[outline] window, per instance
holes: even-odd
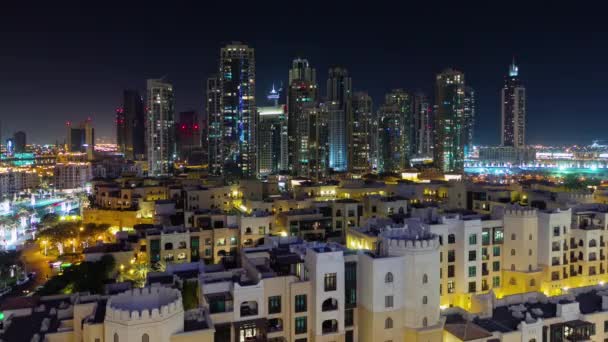
[[[486,245],[490,244],[490,234],[488,230],[484,230],[482,233],[482,244]]]
[[[387,319],[386,317],[385,324],[385,329],[392,329],[393,327],[393,321],[389,316]]]
[[[324,287],[326,292],[329,291],[335,291],[337,287],[337,282],[336,277],[337,279],[337,274],[335,273],[326,273],[324,277]]]
[[[114,342],[119,342],[119,337],[117,333],[114,333],[113,338]]]
[[[280,313],[281,311],[281,296],[270,296],[268,299],[268,312],[269,314],[273,314]]]
[[[385,283],[392,283],[393,281],[393,274],[390,272],[388,272],[385,276]]]
[[[468,276],[471,277],[475,277],[476,275],[476,266],[469,266],[468,269]]]
[[[560,227],[558,226],[554,227],[553,228],[553,236],[556,237],[560,236]]]
[[[455,235],[453,234],[449,234],[448,237],[448,244],[454,244],[455,242]]]
[[[500,270],[500,262],[498,261],[494,261],[492,267],[493,265],[493,271],[495,272]]]
[[[500,287],[500,277],[498,276],[494,276],[492,282],[493,280],[493,287]]]
[[[516,240],[516,235],[514,232],[511,236],[511,240]]]
[[[448,278],[450,278],[454,277],[455,271],[454,265],[449,265],[448,268]]]
[[[300,313],[298,312],[303,312],[307,311],[307,295],[305,294],[301,294],[303,295],[296,295],[295,298],[295,312]]]
[[[142,336],[142,342],[149,342],[149,335],[146,333],[145,332]]]
[[[504,233],[502,229],[498,228],[494,228],[494,243],[502,243],[504,238]]]
[[[425,305],[428,303],[428,298],[427,296],[423,296],[422,300],[422,304]]]
[[[469,237],[469,243],[470,245],[474,245],[477,244],[477,234],[470,234]]]
[[[512,249],[511,252],[511,256],[515,256],[516,252],[515,249]]]
[[[448,262],[454,262],[455,260],[455,250],[448,250]]]
[[[468,256],[468,260],[471,261],[475,261],[476,259],[476,251],[474,250],[470,251],[469,250]]]
[[[422,323],[423,327],[427,327],[428,323],[428,321],[426,317],[424,317],[422,321]]]
[[[535,280],[533,279],[531,279],[529,283],[531,287],[533,287],[537,284],[535,284]]]
[[[530,241],[533,240],[533,235],[531,234],[529,234],[529,239]]]
[[[266,230],[264,226],[260,226],[258,229],[258,234],[261,235],[265,235]]]
[[[385,296],[385,307],[388,308],[392,308],[393,306],[393,296],[391,295],[387,295],[389,296]]]
[[[500,256],[500,247],[498,246],[494,246],[493,249],[493,256],[495,257]]]
[[[529,254],[528,252],[529,256],[532,256],[533,252],[533,250],[531,249],[529,249]]]
[[[164,248],[166,250],[172,250],[173,248],[173,244],[171,243],[165,243]]]
[[[352,309],[348,309],[346,310],[345,311],[345,319],[344,319],[346,328],[354,325],[354,310]]]
[[[604,323],[604,332],[608,332],[608,320],[605,320]]]
[[[447,286],[448,293],[453,293],[455,289],[455,285],[454,281],[448,281]]]
[[[295,319],[295,334],[302,334],[306,333],[307,329],[307,317],[298,317],[296,318]]]
[[[423,277],[422,282],[423,284],[427,284],[428,282],[428,278],[427,274],[424,274]]]
[[[473,282],[469,282],[468,285],[468,292],[471,293],[475,293],[476,291],[476,283],[474,280]]]

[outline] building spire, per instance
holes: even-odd
[[[513,55],[512,60],[512,64],[510,65],[509,72],[509,76],[514,77],[518,76],[518,68],[516,64],[515,63],[515,58]]]

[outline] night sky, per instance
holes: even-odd
[[[592,139],[607,138],[608,116],[606,112],[608,69],[608,35],[602,8],[581,8],[584,4],[568,7],[534,8],[510,2],[465,8],[443,7],[439,4],[423,8],[396,4],[367,3],[364,8],[351,1],[343,6],[298,1],[290,7],[244,7],[235,2],[181,2],[178,6],[150,1],[135,5],[105,2],[85,7],[63,5],[58,1],[27,7],[3,4],[0,15],[0,115],[3,138],[17,130],[26,130],[29,142],[42,143],[64,142],[65,134],[64,123],[92,117],[99,137],[114,139],[114,109],[121,105],[123,88],[135,88],[145,91],[145,79],[166,76],[174,85],[177,111],[203,108],[205,78],[216,71],[220,46],[235,39],[256,48],[257,96],[263,96],[273,83],[286,82],[291,60],[298,56],[307,58],[317,70],[317,77],[323,94],[329,66],[345,66],[350,71],[354,90],[369,90],[376,106],[381,103],[385,92],[397,87],[433,93],[434,74],[449,66],[464,70],[467,84],[477,91],[476,144],[499,144],[500,90],[511,59],[515,56],[528,96],[528,142],[551,144],[590,143]]]

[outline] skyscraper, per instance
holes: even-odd
[[[176,147],[177,155],[179,159],[186,162],[191,165],[197,165],[202,162],[201,158],[202,154],[201,147],[201,129],[198,114],[194,111],[188,111],[179,113],[179,120],[176,124]]]
[[[378,118],[378,132],[377,137],[378,141],[377,145],[378,163],[377,167],[379,172],[398,172],[403,166],[404,155],[405,153],[403,115],[398,103],[386,102],[379,108],[377,116]],[[390,99],[387,95],[386,99]]]
[[[276,105],[276,106],[257,107],[259,120],[258,125],[258,174],[261,176],[266,176],[270,174],[275,174],[281,171],[288,169],[288,160],[287,145],[288,141],[287,130],[287,118],[284,105]]]
[[[412,114],[413,112],[413,149],[414,155],[418,158],[424,158],[428,157],[432,158],[432,128],[433,124],[432,119],[432,107],[428,98],[424,93],[416,93],[413,97]]]
[[[69,152],[80,153],[87,153],[87,160],[92,160],[94,156],[94,146],[95,140],[94,129],[90,118],[78,125],[77,127],[73,127],[71,122],[68,121],[66,124],[67,128],[67,149]]]
[[[13,137],[14,145],[14,149],[15,153],[24,153],[26,150],[26,133],[22,131],[19,131],[14,133]]]
[[[329,152],[330,158],[329,163],[329,167],[337,171],[346,171],[350,169],[350,164],[353,157],[352,152],[354,151],[348,146],[352,146],[353,119],[352,106],[352,80],[345,68],[337,67],[329,69],[327,84],[327,96],[329,115]],[[338,111],[342,112],[343,118],[337,118]],[[341,155],[344,153],[343,161]]]
[[[371,164],[372,138],[375,136],[372,132],[373,126],[373,104],[371,96],[366,92],[355,92],[352,98],[352,109],[353,113],[352,132],[352,144],[350,147],[352,157],[351,170],[360,173],[371,170]]]
[[[465,124],[464,101],[465,103],[465,78],[462,72],[452,69],[447,69],[436,76],[435,95],[435,138],[434,159],[437,166],[442,172],[462,172],[464,168],[464,136],[463,132]]]
[[[221,175],[223,172],[223,150],[222,146],[223,132],[223,126],[222,113],[220,104],[221,94],[221,90],[219,80],[217,77],[210,77],[207,81],[206,115],[207,125],[208,166],[210,175]]]
[[[309,144],[310,134],[309,119],[306,113],[311,107],[316,105],[318,92],[316,80],[316,73],[315,69],[311,67],[306,59],[295,58],[292,63],[292,67],[289,71],[289,82],[287,98],[288,124],[288,162],[291,173],[298,176],[309,176]]]
[[[505,81],[501,93],[501,127],[502,131],[501,138],[501,146],[525,147],[526,95],[525,88],[522,84],[518,76],[518,68],[514,60],[510,67],[508,76],[505,77]]]
[[[223,119],[223,147],[224,172],[239,177],[254,177],[257,170],[256,165],[256,135],[257,113],[255,107],[255,64],[254,49],[238,41],[227,45],[221,49],[220,64],[220,84],[221,96],[220,100]]]
[[[475,121],[475,112],[476,108],[475,93],[474,89],[470,86],[465,87],[464,110],[464,128],[463,132],[464,138],[464,149],[465,157],[472,152],[473,146],[474,129]]]
[[[149,170],[148,171],[149,175],[154,176],[165,175],[170,172],[173,160],[176,156],[175,139],[174,105],[173,86],[162,79],[149,79],[147,82],[147,110],[148,116],[146,126],[147,157]]]
[[[145,145],[145,119],[143,99],[137,90],[125,90],[123,94],[123,102],[122,107],[116,110],[116,129],[118,150],[123,153],[126,159],[131,160],[143,160],[146,154]]]
[[[325,103],[321,103],[315,104],[311,103],[307,103],[303,108],[304,117],[306,118],[306,129],[308,136],[306,153],[308,162],[307,167],[307,173],[303,176],[310,177],[315,180],[319,181],[327,175],[329,164],[329,106]]]

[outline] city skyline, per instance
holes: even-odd
[[[202,113],[206,79],[216,71],[218,48],[233,40],[239,40],[256,49],[256,96],[259,100],[274,84],[287,84],[289,65],[295,57],[306,58],[316,68],[320,94],[327,92],[324,86],[329,67],[340,65],[347,69],[352,79],[353,91],[367,91],[378,105],[384,94],[395,88],[432,93],[434,75],[447,67],[454,67],[467,74],[467,83],[476,90],[477,114],[474,142],[478,144],[500,144],[500,90],[512,56],[516,57],[522,81],[528,90],[528,119],[527,142],[532,143],[585,143],[602,138],[603,110],[599,98],[601,88],[595,80],[604,72],[600,62],[607,53],[593,42],[604,35],[597,32],[580,35],[556,24],[565,14],[555,13],[537,20],[534,7],[520,17],[520,24],[516,30],[500,30],[495,27],[507,18],[495,14],[481,17],[463,27],[461,34],[446,42],[441,34],[449,31],[449,25],[442,24],[427,30],[413,29],[422,19],[411,18],[400,28],[389,20],[381,21],[370,12],[370,24],[356,25],[348,36],[339,41],[329,39],[323,33],[329,24],[322,20],[319,26],[293,38],[287,29],[288,19],[278,17],[271,23],[260,20],[252,30],[245,30],[242,24],[218,29],[213,36],[202,32],[186,20],[191,17],[186,8],[167,8],[171,22],[180,23],[165,31],[149,26],[138,27],[139,19],[128,25],[119,19],[136,11],[128,7],[122,15],[100,9],[96,13],[118,26],[111,29],[106,23],[86,22],[93,13],[76,9],[56,9],[59,19],[75,17],[74,27],[55,21],[48,22],[42,15],[42,8],[28,13],[41,20],[31,20],[31,25],[26,28],[16,21],[24,13],[14,9],[5,24],[15,24],[1,34],[9,52],[1,57],[3,72],[8,82],[3,85],[0,112],[3,137],[23,129],[37,143],[61,141],[65,130],[61,127],[66,120],[80,121],[91,115],[100,137],[114,137],[114,109],[121,105],[123,89],[136,89],[144,93],[146,79],[167,76],[175,88],[176,112],[195,110]],[[146,43],[154,39],[168,44],[171,52],[151,53]],[[599,125],[585,126],[585,119],[567,125],[566,119],[573,116],[600,120]],[[32,120],[39,119],[44,112],[45,127],[27,125]],[[403,43],[395,44],[397,37],[405,32],[414,34]],[[336,23],[347,23],[356,17],[334,16]],[[204,18],[210,24],[219,20],[209,15]],[[571,133],[553,137],[548,132]],[[473,24],[479,22],[487,24],[483,29]],[[273,14],[258,12],[266,19]],[[465,17],[475,17],[479,10]],[[325,13],[321,18],[333,17]],[[31,97],[37,101],[23,101]]]

